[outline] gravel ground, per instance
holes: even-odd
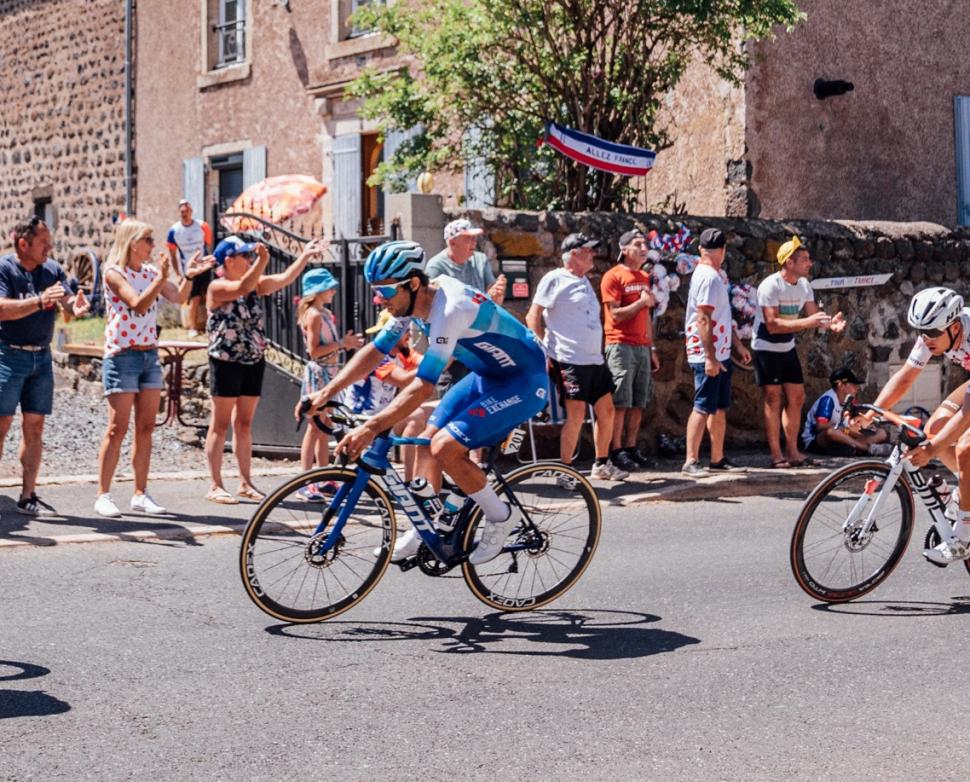
[[[46,418],[41,476],[95,474],[98,467],[98,451],[107,423],[107,405],[103,397],[101,383],[83,380],[75,371],[55,366],[55,392],[53,413]],[[175,471],[206,469],[205,457],[194,429],[189,429],[177,423],[155,429],[151,469],[153,473]],[[17,453],[21,441],[20,418],[18,413],[6,439],[0,464],[0,478],[20,477],[21,470]],[[131,450],[131,429],[128,430],[119,464],[119,474],[130,473]],[[235,459],[228,453],[223,467],[227,478],[235,472]],[[278,461],[255,458],[254,467],[278,465]]]

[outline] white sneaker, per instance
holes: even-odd
[[[190,338],[195,338],[199,336],[199,332],[195,329],[189,329],[187,332],[187,337]]]
[[[112,518],[116,518],[122,516],[121,512],[111,499],[110,494],[106,493],[98,495],[94,505],[94,509],[96,513],[103,517]]]
[[[134,511],[153,515],[166,514],[166,509],[158,504],[147,494],[133,495],[130,502],[130,508]]]
[[[556,478],[556,485],[563,490],[572,492],[576,490],[578,484],[575,479],[566,474],[559,474]]]
[[[482,525],[482,536],[477,545],[468,557],[468,562],[473,565],[478,565],[486,563],[495,558],[500,554],[507,538],[512,531],[521,521],[521,514],[517,508],[510,508],[509,517],[503,522],[491,522],[485,521]]]
[[[398,537],[392,551],[390,561],[397,562],[407,559],[415,555],[420,547],[422,541],[416,529],[413,526],[402,535]],[[375,557],[380,556],[381,548],[379,547],[374,549],[373,553]]]
[[[958,540],[950,542],[943,542],[934,548],[930,549],[925,549],[923,553],[924,557],[931,562],[940,565],[945,566],[957,561],[961,561],[970,558],[970,548],[968,548],[968,544]]]
[[[630,473],[621,469],[608,460],[603,464],[594,464],[590,472],[590,478],[595,479],[615,481],[621,481],[625,480],[629,477]]]

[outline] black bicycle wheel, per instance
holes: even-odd
[[[524,526],[510,533],[508,544],[526,544],[526,549],[504,552],[491,561],[478,566],[466,562],[461,566],[466,583],[476,597],[491,607],[505,611],[531,610],[547,604],[567,591],[585,571],[597,547],[601,526],[601,509],[595,490],[579,472],[562,464],[547,463],[525,466],[514,471],[504,478],[516,501],[535,527]],[[482,519],[481,511],[476,507],[464,537],[464,551],[471,551]],[[507,493],[500,488],[500,497]]]
[[[900,478],[887,498],[868,534],[861,534],[862,519],[846,528],[846,521],[865,493],[870,493],[874,498],[881,489],[890,471],[890,465],[879,461],[860,461],[837,470],[825,478],[811,493],[800,512],[791,540],[790,563],[797,583],[807,594],[823,602],[836,603],[853,600],[873,590],[891,573],[903,556],[913,529],[914,502],[912,493],[904,479]]]
[[[306,472],[276,488],[260,505],[243,533],[240,554],[240,572],[247,594],[259,608],[276,618],[295,623],[317,622],[335,617],[358,603],[372,590],[386,570],[395,533],[395,519],[391,500],[382,487],[373,480],[368,482],[342,530],[341,537],[327,552],[321,552],[321,546],[332,529],[339,511],[332,496],[325,502],[307,502],[296,492],[312,483],[331,490],[356,480],[356,472],[338,467],[324,467]],[[323,532],[315,536],[314,532],[323,517],[329,522]]]

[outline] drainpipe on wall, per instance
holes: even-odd
[[[132,209],[133,169],[133,150],[132,99],[133,95],[132,82],[132,36],[133,10],[134,0],[125,0],[125,77],[124,81],[125,99],[125,216],[131,215]]]

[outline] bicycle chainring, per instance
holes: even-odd
[[[428,547],[422,543],[416,555],[417,564],[421,571],[427,575],[435,577],[441,576],[453,569],[455,565],[443,563],[437,559]]]

